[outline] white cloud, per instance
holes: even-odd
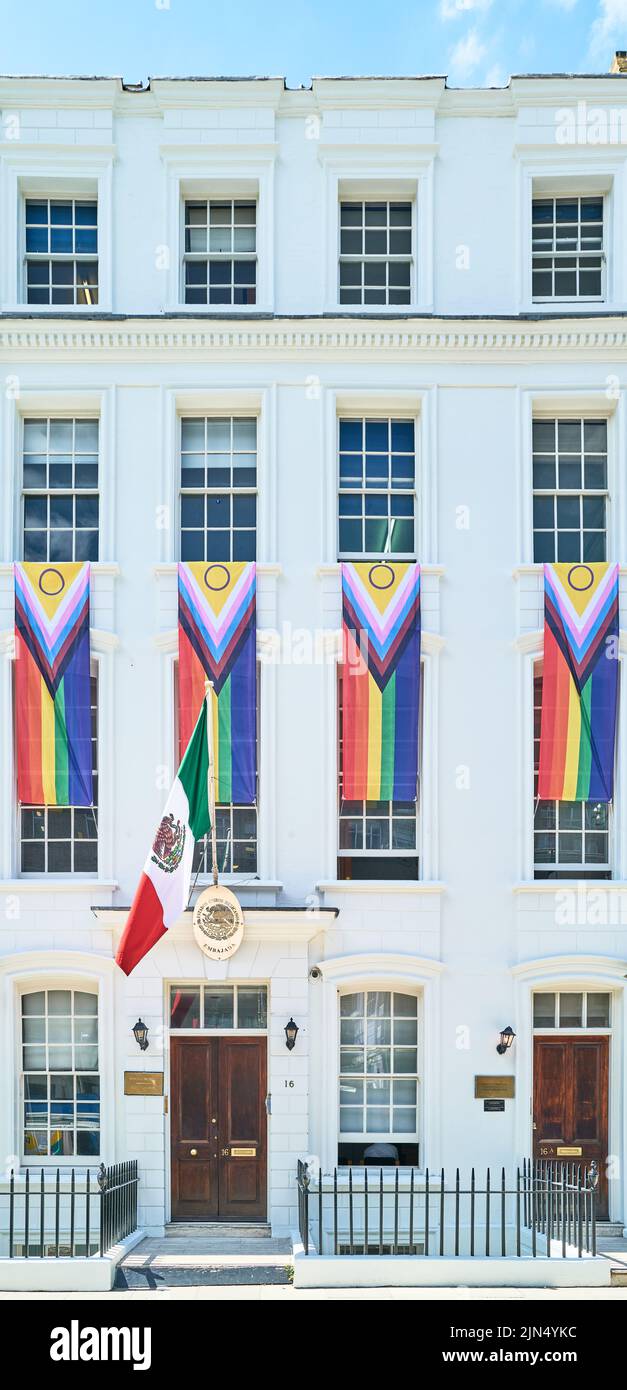
[[[507,85],[507,76],[503,68],[495,63],[486,73],[483,84],[486,88],[499,88]]]
[[[449,20],[457,18],[466,13],[485,11],[489,9],[493,0],[440,0],[440,16],[442,20]]]
[[[608,67],[614,48],[627,48],[627,0],[600,0],[598,15],[591,28],[590,35],[590,54],[596,57],[607,58]]]
[[[449,60],[449,74],[461,78],[474,71],[483,59],[487,51],[486,46],[479,38],[476,30],[471,30],[466,36],[457,43],[451,52]]]

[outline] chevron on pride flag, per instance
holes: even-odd
[[[420,593],[420,567],[418,563],[385,562],[342,563],[342,601],[343,659],[341,676],[342,740],[342,793],[344,800],[415,800],[417,795],[421,634]]]
[[[179,607],[179,734],[181,758],[189,742],[205,696],[205,680],[212,681],[213,740],[217,802],[250,805],[256,801],[257,750],[256,743],[257,695],[256,653],[256,566],[254,562],[181,562],[178,567]]]
[[[82,562],[44,563],[15,563],[15,694],[18,798],[21,803],[42,806],[89,806],[93,805],[90,673],[90,565]]]
[[[611,801],[613,790],[619,659],[618,563],[544,564],[545,624],[538,790],[539,799],[574,801]]]

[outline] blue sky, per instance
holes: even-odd
[[[222,0],[93,0],[0,0],[0,73],[30,73],[120,75],[129,83],[160,75],[284,75],[290,86],[308,85],[312,75],[407,74],[447,74],[453,86],[504,85],[512,72],[607,71],[614,48],[627,48],[627,0],[413,0],[264,0]]]

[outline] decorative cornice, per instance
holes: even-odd
[[[560,976],[569,977],[591,975],[607,975],[618,979],[627,977],[627,962],[619,958],[588,954],[564,954],[558,956],[537,958],[517,963],[510,967],[510,973],[516,978],[522,979],[526,978]]]
[[[317,578],[339,578],[341,566],[341,562],[330,562],[317,565],[315,572]],[[431,577],[442,577],[445,573],[445,566],[438,564],[423,564],[421,567],[421,574]]]
[[[375,880],[356,880],[339,880],[319,881],[316,885],[316,890],[322,894],[363,893],[377,897],[381,897],[391,893],[421,896],[428,894],[442,895],[446,890],[446,885],[442,882],[434,880],[427,881],[387,879]]]
[[[119,577],[120,573],[120,567],[118,563],[113,561],[93,561],[91,564],[91,571],[93,576]],[[12,575],[14,562],[9,560],[8,562],[0,562],[0,576]]]
[[[0,316],[0,358],[15,360],[16,355],[58,354],[119,358],[192,356],[212,352],[222,357],[226,351],[249,356],[271,353],[278,357],[292,357],[295,352],[338,355],[376,353],[425,356],[430,362],[443,356],[508,359],[553,360],[556,352],[565,357],[604,352],[621,361],[627,354],[627,314],[608,315],[605,319],[516,320],[461,320],[414,318],[399,320],[311,316],[295,319],[269,316],[243,320],[182,315],[159,319],[92,317],[79,320],[26,317],[7,313]]]
[[[593,879],[579,879],[575,873],[571,879],[537,880],[522,881],[513,885],[512,891],[515,895],[526,894],[533,895],[537,894],[552,895],[560,894],[566,891],[570,893],[574,890],[583,895],[590,893],[627,893],[627,881],[623,880]]]
[[[317,962],[317,967],[325,981],[349,980],[353,978],[364,978],[373,974],[383,977],[397,978],[401,980],[436,978],[445,972],[446,967],[442,961],[420,956],[387,952],[366,952],[323,959]]]

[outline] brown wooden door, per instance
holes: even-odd
[[[266,1090],[266,1038],[215,1038],[171,1037],[171,1126],[172,1220],[265,1220],[267,1159],[265,1094]]]
[[[534,1157],[562,1163],[581,1164],[586,1167],[595,1159],[599,1173],[597,1216],[601,1219],[608,1219],[607,1173],[608,1125],[609,1040],[607,1036],[560,1037],[534,1038]],[[570,1154],[560,1154],[559,1149],[576,1150]]]
[[[244,1037],[220,1037],[219,1042],[219,1065],[220,1087],[219,1091],[220,1169],[220,1215],[222,1219],[257,1220],[265,1218],[267,1162],[266,1145],[266,1040]]]

